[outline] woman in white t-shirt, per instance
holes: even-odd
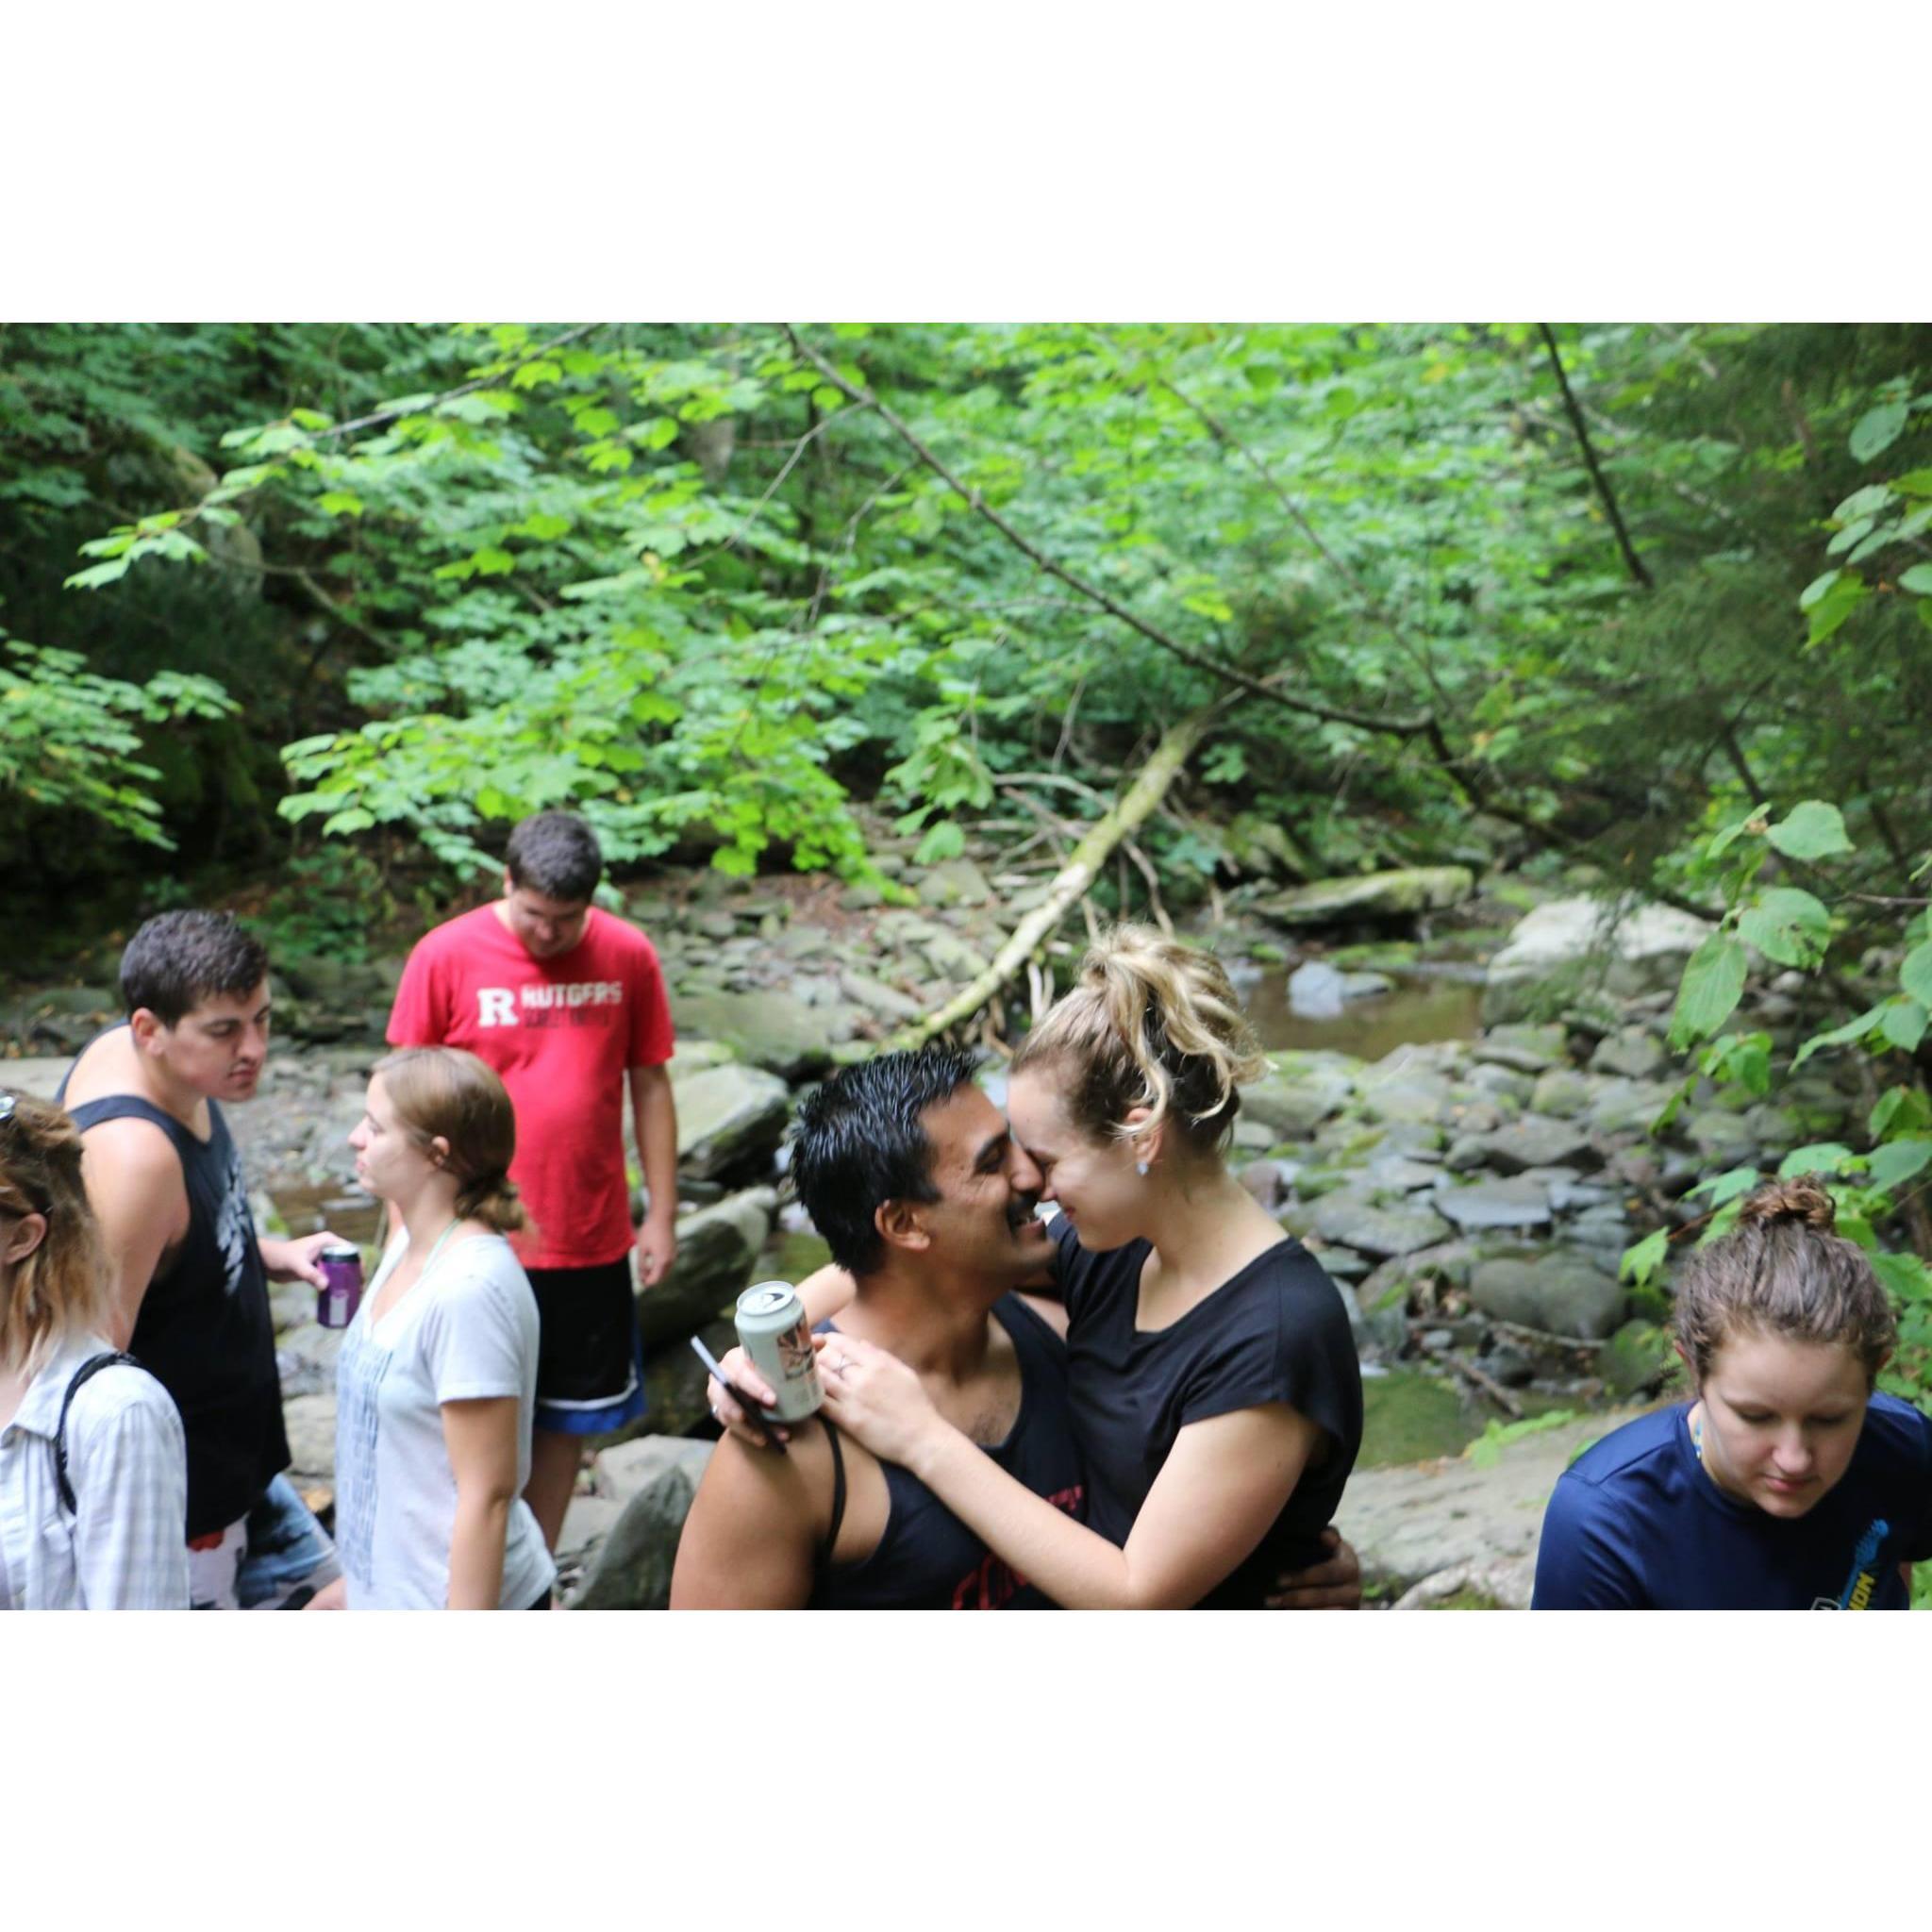
[[[182,1422],[166,1389],[107,1341],[108,1277],[81,1173],[82,1142],[73,1120],[58,1108],[0,1089],[0,1608],[188,1608],[186,1446]]]
[[[531,1286],[504,1236],[525,1222],[508,1171],[515,1147],[514,1109],[498,1075],[473,1054],[440,1047],[404,1050],[380,1061],[369,1081],[365,1117],[350,1136],[362,1185],[395,1207],[401,1221],[343,1341],[337,1371],[336,1541],[344,1576],[311,1602],[313,1608],[548,1608],[556,1570],[523,1492],[529,1474],[540,1321]]]

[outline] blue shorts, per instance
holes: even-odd
[[[554,1432],[583,1435],[608,1433],[647,1412],[630,1257],[592,1267],[527,1270],[540,1312],[540,1336],[534,1427]]]
[[[191,1603],[194,1608],[239,1609],[297,1608],[341,1574],[331,1541],[286,1475],[277,1474],[249,1514],[215,1538],[201,1539],[190,1551]]]

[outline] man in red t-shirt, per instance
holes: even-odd
[[[394,1046],[448,1045],[475,1052],[500,1074],[517,1111],[517,1153],[510,1171],[533,1224],[514,1241],[539,1302],[541,1335],[531,1473],[525,1495],[553,1551],[575,1480],[583,1436],[614,1429],[645,1410],[628,1250],[638,1246],[637,1281],[647,1290],[661,1278],[675,1256],[676,1124],[668,1068],[675,1038],[656,950],[638,928],[590,905],[604,866],[595,833],[575,814],[549,810],[523,820],[510,835],[502,898],[437,926],[413,948],[397,992],[387,1034]],[[647,1215],[634,1239],[623,1142],[623,1096],[627,1084],[648,1198]]]

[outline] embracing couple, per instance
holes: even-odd
[[[825,1408],[764,1447],[726,1391],[712,1384],[713,1407],[731,1430],[708,1464],[678,1547],[673,1607],[1258,1607],[1272,1599],[1303,1607],[1356,1601],[1357,1566],[1327,1528],[1359,1446],[1362,1413],[1358,1367],[1342,1300],[1316,1261],[1257,1206],[1223,1160],[1243,1082],[1265,1067],[1224,972],[1211,957],[1130,926],[1090,954],[1077,985],[1032,1032],[1011,1066],[1008,1121],[974,1083],[970,1057],[942,1047],[888,1055],[841,1073],[802,1105],[791,1172],[835,1263],[800,1286],[821,1339]],[[763,1400],[772,1393],[739,1352],[724,1364],[734,1385]],[[1060,1209],[1050,1227],[1033,1213],[1042,1200]]]

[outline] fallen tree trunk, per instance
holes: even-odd
[[[1047,898],[1016,926],[989,967],[943,1008],[901,1032],[889,1043],[895,1048],[917,1048],[975,1014],[1019,974],[1038,946],[1056,929],[1064,914],[1083,897],[1114,850],[1150,815],[1229,701],[1225,696],[1195,711],[1170,728],[1122,799],[1082,839],[1054,881]]]

